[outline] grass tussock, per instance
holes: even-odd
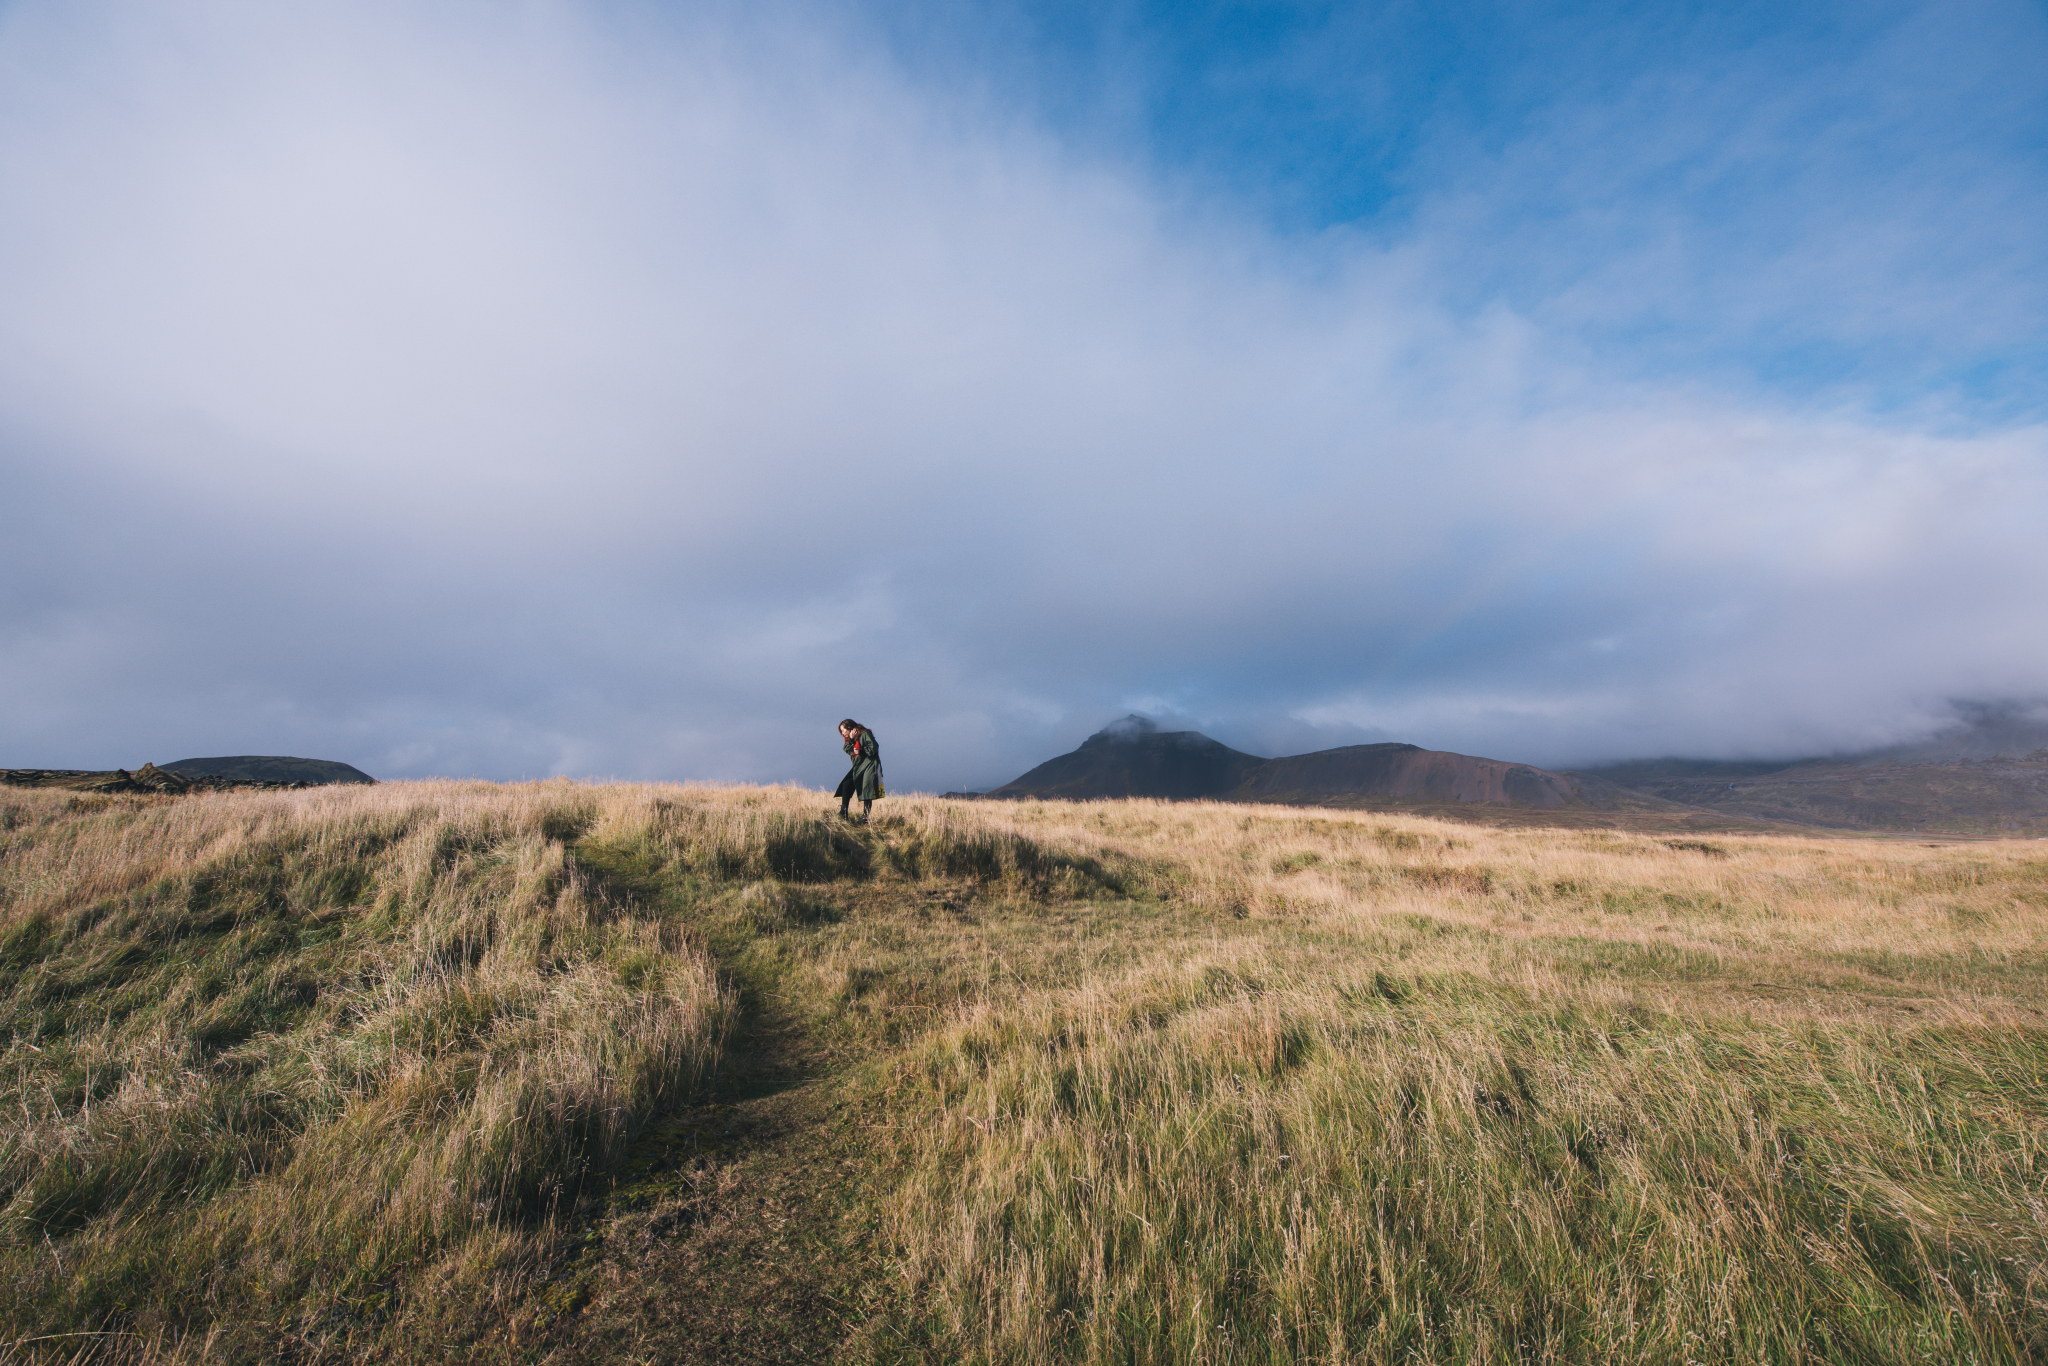
[[[617,821],[645,797],[548,783],[511,789],[443,783],[284,794],[90,802],[33,794],[10,802],[0,859],[0,1008],[9,1041],[0,1068],[11,1115],[0,1135],[0,1297],[10,1330],[27,1337],[88,1329],[160,1342],[209,1331],[221,1352],[346,1343],[395,1322],[459,1332],[546,1265],[577,1202],[650,1115],[699,1082],[715,1064],[733,1020],[733,1000],[683,925],[649,907],[619,901],[575,864],[564,842]]]
[[[1045,908],[979,924],[932,925],[911,952],[842,925],[810,937],[821,985],[846,961],[899,957],[890,981],[951,973],[950,1007],[903,1052],[892,1082],[903,1170],[890,1217],[907,1302],[888,1349],[912,1359],[979,1362],[2024,1361],[2048,1354],[2048,1067],[2038,896],[2048,869],[2026,845],[1940,848],[1879,841],[1691,840],[1542,831],[1510,832],[1218,807],[1115,804],[1005,808],[995,821],[1133,873],[1116,908],[1094,906],[1045,933]]]
[[[859,1182],[881,1202],[882,1245],[848,1249],[878,1284],[842,1337],[848,1360],[949,1362],[2017,1362],[2048,1357],[2047,863],[2030,843],[1936,847],[1900,841],[1484,829],[1378,815],[1156,802],[971,804],[891,798],[870,827],[828,821],[823,797],[796,789],[423,785],[170,801],[29,795],[0,811],[0,1004],[9,1018],[5,1101],[22,1119],[0,1133],[0,1316],[16,1336],[90,1331],[197,1359],[433,1341],[517,1346],[495,1323],[575,1322],[555,1278],[621,1169],[659,1166],[634,1140],[708,1081],[744,1025],[738,990],[816,1040],[875,1127]]]
[[[1376,978],[1301,986],[1273,961],[1230,955],[977,1017],[925,1045],[904,1092],[943,1121],[916,1145],[916,1176],[904,1184],[894,1226],[927,1309],[916,1337],[938,1356],[991,1361],[2029,1360],[2048,1348],[2048,1255],[2041,1218],[2048,1045],[1979,1028],[1916,1036],[1881,1028],[1844,1035],[1494,995],[1465,983]]]

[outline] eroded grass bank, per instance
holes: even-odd
[[[886,1245],[867,1251],[884,1289],[840,1326],[844,1359],[948,1362],[2021,1361],[2048,1355],[2047,862],[2034,846],[1483,830],[1412,819],[1196,804],[961,804],[892,798],[865,831],[825,823],[823,798],[800,790],[402,784],[357,791],[7,808],[1,919],[9,1033],[1,1256],[12,1332],[115,1331],[188,1355],[406,1349],[422,1329],[500,1355],[574,1353],[574,1315],[521,1344],[498,1330],[548,1290],[638,1130],[705,1082],[735,1026],[734,982],[773,996],[862,1095]]]

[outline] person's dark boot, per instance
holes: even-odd
[[[871,814],[872,802],[864,800],[861,821],[864,824],[868,822]]]

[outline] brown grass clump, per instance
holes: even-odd
[[[602,1172],[649,1115],[697,1083],[716,1062],[733,1018],[733,1000],[679,923],[615,899],[573,864],[564,842],[627,818],[644,796],[569,786],[433,783],[175,799],[11,796],[0,842],[0,992],[9,1038],[2,1069],[10,1114],[0,1150],[0,1314],[23,1338],[92,1330],[157,1343],[210,1334],[217,1356],[349,1343],[394,1322],[459,1332],[546,1264],[591,1172]]]
[[[917,1312],[906,1335],[924,1357],[988,1362],[2029,1360],[2048,1350],[2048,1040],[2041,1028],[2045,863],[2026,845],[1953,847],[1775,838],[1679,841],[1132,803],[1016,811],[1016,825],[1040,838],[1054,822],[1113,861],[1169,846],[1158,887],[1233,918],[1167,929],[1112,970],[1052,972],[1042,989],[974,1001],[914,1048],[898,1083],[915,1131],[894,1222]]]
[[[813,1194],[873,1193],[884,1240],[835,1253],[867,1286],[775,1303],[860,1304],[831,1326],[844,1360],[999,1363],[2032,1361],[2048,1356],[2047,864],[2034,845],[1477,828],[1409,817],[1198,803],[960,803],[891,797],[871,827],[829,822],[821,795],[793,789],[434,784],[250,797],[10,804],[0,815],[0,996],[10,1017],[6,1103],[25,1119],[0,1137],[0,1321],[16,1334],[117,1333],[155,1353],[217,1359],[433,1340],[576,1358],[571,1231],[603,1252],[623,1208],[660,1206],[652,1124],[745,1042],[737,1002],[801,1036],[836,1101],[777,1113],[873,1125],[861,1170],[802,1172]],[[627,1351],[635,1258],[618,1253],[594,1308]],[[739,1197],[701,1154],[686,1175],[696,1201]]]

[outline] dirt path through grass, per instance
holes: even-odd
[[[718,1099],[675,1116],[642,1140],[635,1169],[595,1221],[557,1318],[542,1338],[549,1362],[797,1363],[830,1361],[860,1312],[872,1257],[863,1204],[855,1194],[863,1179],[857,1133],[839,1086],[830,1077],[784,1083],[774,1079],[772,1052],[759,1071],[738,1074]]]
[[[873,1174],[870,1099],[782,999],[778,976],[714,935],[713,950],[743,995],[744,1021],[709,1096],[657,1123],[637,1140],[619,1181],[585,1231],[584,1244],[525,1331],[513,1330],[512,1341],[527,1359],[553,1363],[804,1363],[832,1361],[871,1307],[883,1282],[868,1186]],[[579,849],[578,863],[600,876],[611,895],[652,901],[676,894],[607,850]]]

